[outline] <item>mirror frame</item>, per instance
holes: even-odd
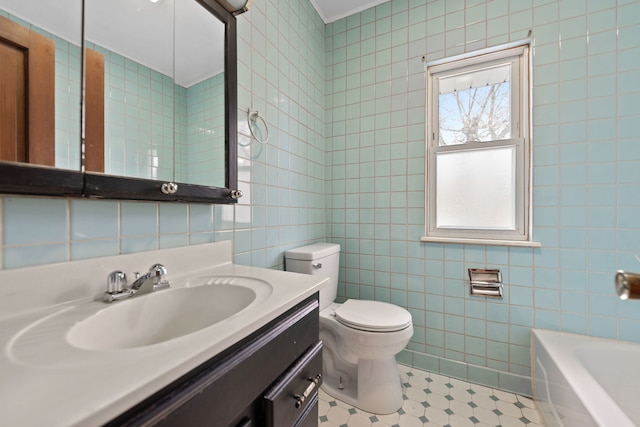
[[[78,197],[82,196],[83,184],[83,176],[82,172],[68,169],[59,169],[20,163],[0,162],[0,193],[5,194],[39,195],[46,196]]]
[[[176,192],[171,194],[162,193],[162,187],[165,181],[84,172],[84,164],[81,165],[82,171],[50,168],[18,163],[0,162],[0,193],[53,196],[104,198],[112,199],[229,204],[237,203],[237,133],[238,129],[237,92],[237,47],[236,18],[215,0],[195,0],[225,24],[225,95],[226,99],[225,114],[225,187],[218,187],[180,183]],[[83,34],[82,47],[83,54],[85,41]],[[79,115],[84,109],[79,105]],[[84,73],[84,55],[82,67]],[[78,142],[84,145],[84,140]],[[84,128],[84,116],[82,122]]]

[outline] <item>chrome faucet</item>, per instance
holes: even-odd
[[[127,282],[126,274],[121,271],[115,271],[109,274],[107,280],[107,288],[103,300],[108,303],[118,300],[130,297],[141,291],[142,287],[149,288],[144,285],[148,282],[152,282],[153,284],[150,290],[154,291],[170,287],[170,282],[164,278],[167,273],[166,268],[161,264],[154,264],[145,275],[141,275],[136,271],[136,279],[129,288]]]
[[[149,280],[153,282],[153,286],[152,290],[156,290],[163,289],[169,287],[169,281],[165,280],[165,276],[167,272],[166,268],[161,264],[154,264],[147,273],[141,276],[136,272],[136,279],[131,286],[131,288],[134,292],[138,292],[142,286],[146,284]]]

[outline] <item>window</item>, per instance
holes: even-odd
[[[475,56],[427,66],[427,159],[426,236],[422,240],[457,241],[482,243],[529,242],[529,183],[530,179],[529,130],[529,83],[528,46],[520,46]]]

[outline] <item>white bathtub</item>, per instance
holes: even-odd
[[[587,336],[533,329],[531,338],[532,358],[532,377],[534,397],[548,427],[629,427],[640,426],[640,344],[591,337]]]

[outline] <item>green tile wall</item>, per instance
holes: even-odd
[[[194,184],[225,186],[225,123],[224,72],[198,83],[193,85],[186,89],[186,111],[187,121],[186,130],[187,162],[182,167],[186,177],[179,179]]]
[[[145,178],[172,180],[183,182],[206,185],[224,186],[224,146],[224,74],[219,74],[186,88],[173,83],[172,78],[90,42],[89,47],[101,53],[105,61],[105,143],[106,173]]]
[[[640,41],[638,37],[640,1],[585,2],[542,0],[527,1],[487,0],[430,1],[394,0],[327,25],[327,143],[331,150],[327,165],[329,239],[343,246],[339,296],[346,298],[370,298],[397,303],[412,311],[416,331],[407,351],[400,357],[407,363],[518,392],[530,393],[529,329],[536,327],[640,342],[640,304],[620,301],[615,298],[612,282],[616,269],[640,270],[639,171],[640,150],[632,123],[640,118],[636,101],[640,93]],[[425,84],[423,58],[432,61],[527,38],[530,30],[533,41],[533,237],[543,245],[541,249],[419,243],[424,231],[424,174]],[[500,268],[506,287],[503,301],[468,296],[466,272],[469,267]]]

